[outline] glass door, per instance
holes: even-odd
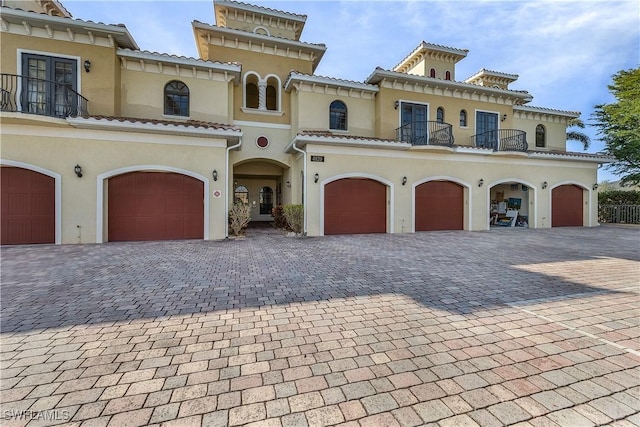
[[[426,145],[428,142],[427,121],[428,115],[428,105],[407,103],[403,102],[401,109],[401,127],[402,131],[401,140],[404,141],[409,142],[414,145]]]
[[[70,59],[60,58],[31,54],[23,54],[22,70],[23,82],[21,99],[23,111],[30,113],[63,117],[77,113],[77,61]]]
[[[498,113],[493,113],[478,111],[476,114],[476,144],[480,147],[497,149],[498,140]]]

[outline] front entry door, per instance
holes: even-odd
[[[428,143],[427,136],[427,112],[428,114],[427,106],[422,104],[415,104],[403,102],[401,108],[401,127],[402,131],[401,140],[416,145],[425,145]]]
[[[479,147],[496,149],[498,141],[497,135],[498,125],[498,114],[478,111],[476,114],[476,145]]]

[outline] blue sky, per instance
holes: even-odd
[[[456,80],[463,80],[483,68],[519,75],[519,79],[510,86],[514,89],[528,91],[535,97],[529,105],[582,112],[582,120],[589,125],[595,105],[614,101],[607,88],[613,74],[622,69],[637,68],[640,64],[640,1],[491,1],[253,1],[245,2],[308,16],[301,38],[305,42],[327,44],[327,50],[315,74],[363,82],[377,66],[390,70],[422,41],[470,50],[467,57],[457,65]],[[195,20],[214,25],[213,0],[183,1],[112,1],[62,0],[63,4],[75,18],[111,24],[124,23],[142,50],[197,57],[191,22]],[[589,152],[598,152],[604,148],[592,126],[583,131],[593,138]],[[618,179],[604,168],[599,173],[599,181]],[[568,143],[569,151],[583,151],[579,143]]]

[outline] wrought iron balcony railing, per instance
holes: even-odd
[[[514,129],[498,129],[471,136],[474,147],[487,148],[492,149],[495,151],[517,151],[526,152],[528,148],[525,131]]]
[[[88,100],[73,89],[71,85],[52,81],[33,78],[25,76],[1,73],[0,78],[0,110],[3,111],[42,115],[62,118],[72,116],[88,116]]]
[[[429,145],[446,146],[451,147],[454,143],[454,138],[451,125],[447,123],[442,123],[434,121],[429,121],[418,123],[408,123],[396,129],[396,140],[410,143],[413,145]]]

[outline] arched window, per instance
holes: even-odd
[[[260,210],[260,214],[271,214],[273,206],[273,190],[269,187],[262,187],[260,190],[259,196]]]
[[[246,76],[245,87],[245,108],[253,108],[257,109],[259,106],[258,83],[258,77],[252,74]]]
[[[276,111],[278,110],[278,80],[272,76],[267,79],[266,96],[266,106],[267,110]]]
[[[450,71],[446,71],[445,75],[445,79],[447,80],[451,80],[451,73]]]
[[[536,147],[546,147],[546,130],[544,126],[540,124],[536,126]]]
[[[442,107],[438,107],[437,110],[437,115],[436,119],[437,123],[444,123],[444,110]]]
[[[430,76],[431,78],[435,78],[436,76],[436,72],[435,68],[431,68],[430,71]]]
[[[249,194],[248,190],[245,186],[241,185],[240,185],[235,188],[234,195],[234,204],[237,203],[249,204],[249,198],[248,194]]]
[[[335,100],[330,105],[330,130],[347,130],[347,108],[343,101]]]
[[[164,115],[183,116],[189,116],[189,89],[184,83],[176,80],[166,83],[164,90]]]
[[[461,110],[460,113],[460,126],[463,127],[467,127],[467,114],[466,110]]]

